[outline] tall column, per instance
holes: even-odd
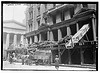
[[[76,22],[76,27],[78,33],[79,28],[79,24],[77,23]]]
[[[44,4],[41,4],[40,9],[40,18],[41,16],[40,22],[40,26],[43,22],[44,24],[43,19],[43,14],[44,10],[43,7],[44,9]]]
[[[17,46],[17,35],[15,33],[14,38],[14,46]]]
[[[38,42],[38,38],[36,34],[34,37],[34,41],[37,42]]]
[[[24,37],[25,36],[21,35],[21,43],[23,46],[24,42]]]
[[[67,27],[67,36],[71,35],[71,31],[70,27]]]
[[[93,34],[93,40],[96,41],[97,41],[96,34],[97,31],[96,30],[97,25],[96,22],[96,18],[94,14],[93,15],[92,22]],[[96,49],[98,49],[94,47],[93,49],[94,49],[93,53],[94,52],[93,56],[94,54],[94,64],[96,64]]]
[[[39,35],[39,42],[41,42],[41,32]]]
[[[69,58],[68,64],[71,64],[71,53],[69,48],[68,51],[68,60]]]
[[[8,49],[10,40],[10,34],[8,32],[6,39],[6,50]],[[6,59],[10,60],[9,59],[9,53],[8,56],[6,51],[5,55],[6,55]]]
[[[58,41],[62,38],[62,34],[60,29],[58,29]],[[61,63],[61,58],[60,49],[60,45],[58,45],[58,49],[59,55],[58,53],[59,57],[59,63]]]
[[[58,29],[58,41],[62,38],[62,34],[60,29]]]
[[[69,62],[67,63],[71,64],[71,53],[69,48],[68,51],[68,56]],[[71,32],[70,27],[67,27],[67,36],[70,36],[71,34]]]
[[[80,52],[81,58],[81,65],[85,64],[84,63],[84,59],[83,55],[84,51],[83,52],[82,48],[80,48]]]
[[[47,31],[47,40],[50,40],[50,31]]]
[[[96,40],[96,22],[95,15],[93,15],[92,22],[93,32],[93,36],[95,42]]]
[[[30,44],[32,44],[32,37],[30,37]]]
[[[81,65],[84,64],[84,55],[83,57],[84,50],[83,52],[82,48],[80,48],[80,53],[81,61]],[[78,33],[79,28],[79,24],[77,23],[76,22],[76,27]]]
[[[28,44],[28,38],[26,38],[25,41],[25,45],[27,48]]]
[[[52,31],[50,31],[50,41],[54,41],[54,36]]]
[[[8,49],[10,40],[10,34],[8,32],[6,39],[6,49]]]
[[[51,64],[53,62],[53,58],[52,51],[51,49]]]

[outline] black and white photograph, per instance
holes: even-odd
[[[74,2],[70,2],[64,1],[61,2],[43,1],[1,1],[1,70],[6,71],[57,71],[98,71],[98,2]]]

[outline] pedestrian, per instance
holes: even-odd
[[[10,54],[9,59],[10,64],[12,64],[13,60],[13,58],[12,54]]]
[[[59,60],[58,55],[56,55],[55,62],[55,67],[58,71],[59,67]]]
[[[16,61],[15,54],[16,53],[11,54],[13,55],[13,62],[15,62]]]

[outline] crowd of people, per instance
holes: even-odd
[[[32,65],[32,61],[33,62],[31,59],[33,58],[30,59],[31,55],[25,54],[26,53],[25,49],[22,49],[22,51],[21,49],[19,53],[21,54],[19,55],[18,52],[9,52],[9,60],[10,64],[11,64],[17,61],[18,59],[19,56],[20,58],[22,65],[26,65],[24,64],[28,65]],[[58,71],[59,67],[59,59],[58,55],[56,55],[55,60],[55,67]],[[40,62],[45,62],[44,65],[45,63],[48,64],[47,61],[48,60],[44,60]],[[40,60],[36,60],[36,62],[34,63],[39,63]],[[23,53],[24,53],[24,54],[23,55]],[[38,64],[36,64],[36,65],[37,65]]]
[[[29,63],[29,55],[22,55],[21,58],[22,65],[26,64],[27,65],[31,65],[31,60]],[[9,56],[9,60],[10,64],[14,63],[17,59],[16,60],[15,53],[10,53]],[[58,55],[56,55],[55,60],[55,67],[58,71],[59,67],[59,59]]]

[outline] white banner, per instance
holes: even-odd
[[[72,38],[65,44],[65,45],[68,50],[70,48],[68,47],[73,47],[73,43],[78,43],[81,38],[86,34],[89,29],[89,24],[84,25]]]

